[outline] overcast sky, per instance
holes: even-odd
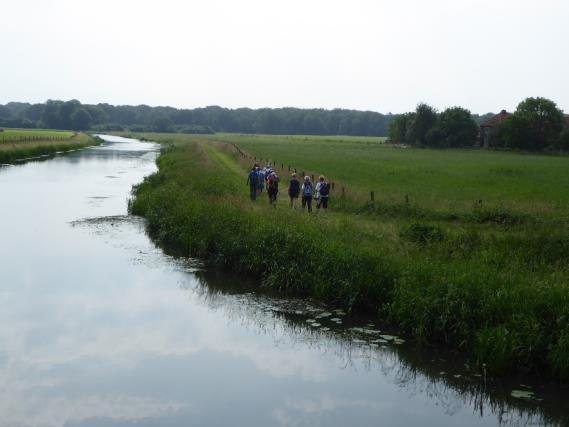
[[[210,105],[230,107],[308,107],[368,109],[385,113],[411,111],[418,102],[428,102],[439,109],[460,104],[476,113],[514,109],[518,102],[527,96],[545,96],[569,113],[569,1],[563,0],[225,0],[1,0],[2,23],[0,27],[0,103],[11,101],[42,102],[48,99],[76,99],[88,103],[167,105],[188,108]]]

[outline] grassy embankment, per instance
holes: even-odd
[[[283,291],[309,295],[354,310],[370,310],[422,341],[439,342],[461,349],[494,374],[528,370],[563,378],[569,377],[569,240],[567,207],[569,199],[569,158],[500,153],[395,149],[373,141],[326,138],[159,135],[145,135],[149,139],[170,143],[158,161],[159,171],[138,187],[131,210],[146,217],[150,230],[162,243],[233,270],[261,277],[263,285]],[[276,209],[269,207],[264,199],[255,205],[248,201],[244,165],[248,162],[224,145],[206,141],[213,139],[234,142],[259,157],[266,157],[314,172],[324,172],[338,181],[333,201],[334,211],[327,215],[304,215],[286,208],[284,199]],[[368,189],[376,190],[376,202],[370,203],[366,198]],[[346,200],[338,200],[339,185],[347,187]]]
[[[67,131],[32,129],[4,129],[0,134],[0,163],[10,163],[18,160],[36,157],[42,155],[48,155],[63,151],[67,151],[84,147],[99,144],[96,139],[85,134]]]

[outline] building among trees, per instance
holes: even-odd
[[[513,115],[505,110],[501,110],[501,112],[488,119],[480,124],[480,132],[479,137],[480,143],[480,147],[489,147],[491,142],[492,132],[495,127],[504,123],[509,116]]]

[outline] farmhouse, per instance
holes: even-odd
[[[488,147],[490,143],[491,133],[494,126],[498,125],[504,122],[504,121],[512,114],[503,109],[500,113],[490,118],[484,122],[480,126],[480,147]]]

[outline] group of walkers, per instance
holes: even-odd
[[[330,190],[330,185],[324,176],[320,175],[318,183],[314,186],[309,176],[305,176],[302,183],[299,180],[296,173],[293,173],[290,178],[288,186],[288,193],[290,200],[290,207],[297,210],[298,200],[301,195],[302,209],[312,213],[312,203],[314,198],[316,201],[316,207],[318,211],[321,208],[328,210]],[[251,200],[256,201],[257,197],[261,194],[266,187],[270,205],[276,204],[280,179],[278,175],[269,164],[262,168],[256,163],[249,173],[247,179],[247,184],[249,187]]]

